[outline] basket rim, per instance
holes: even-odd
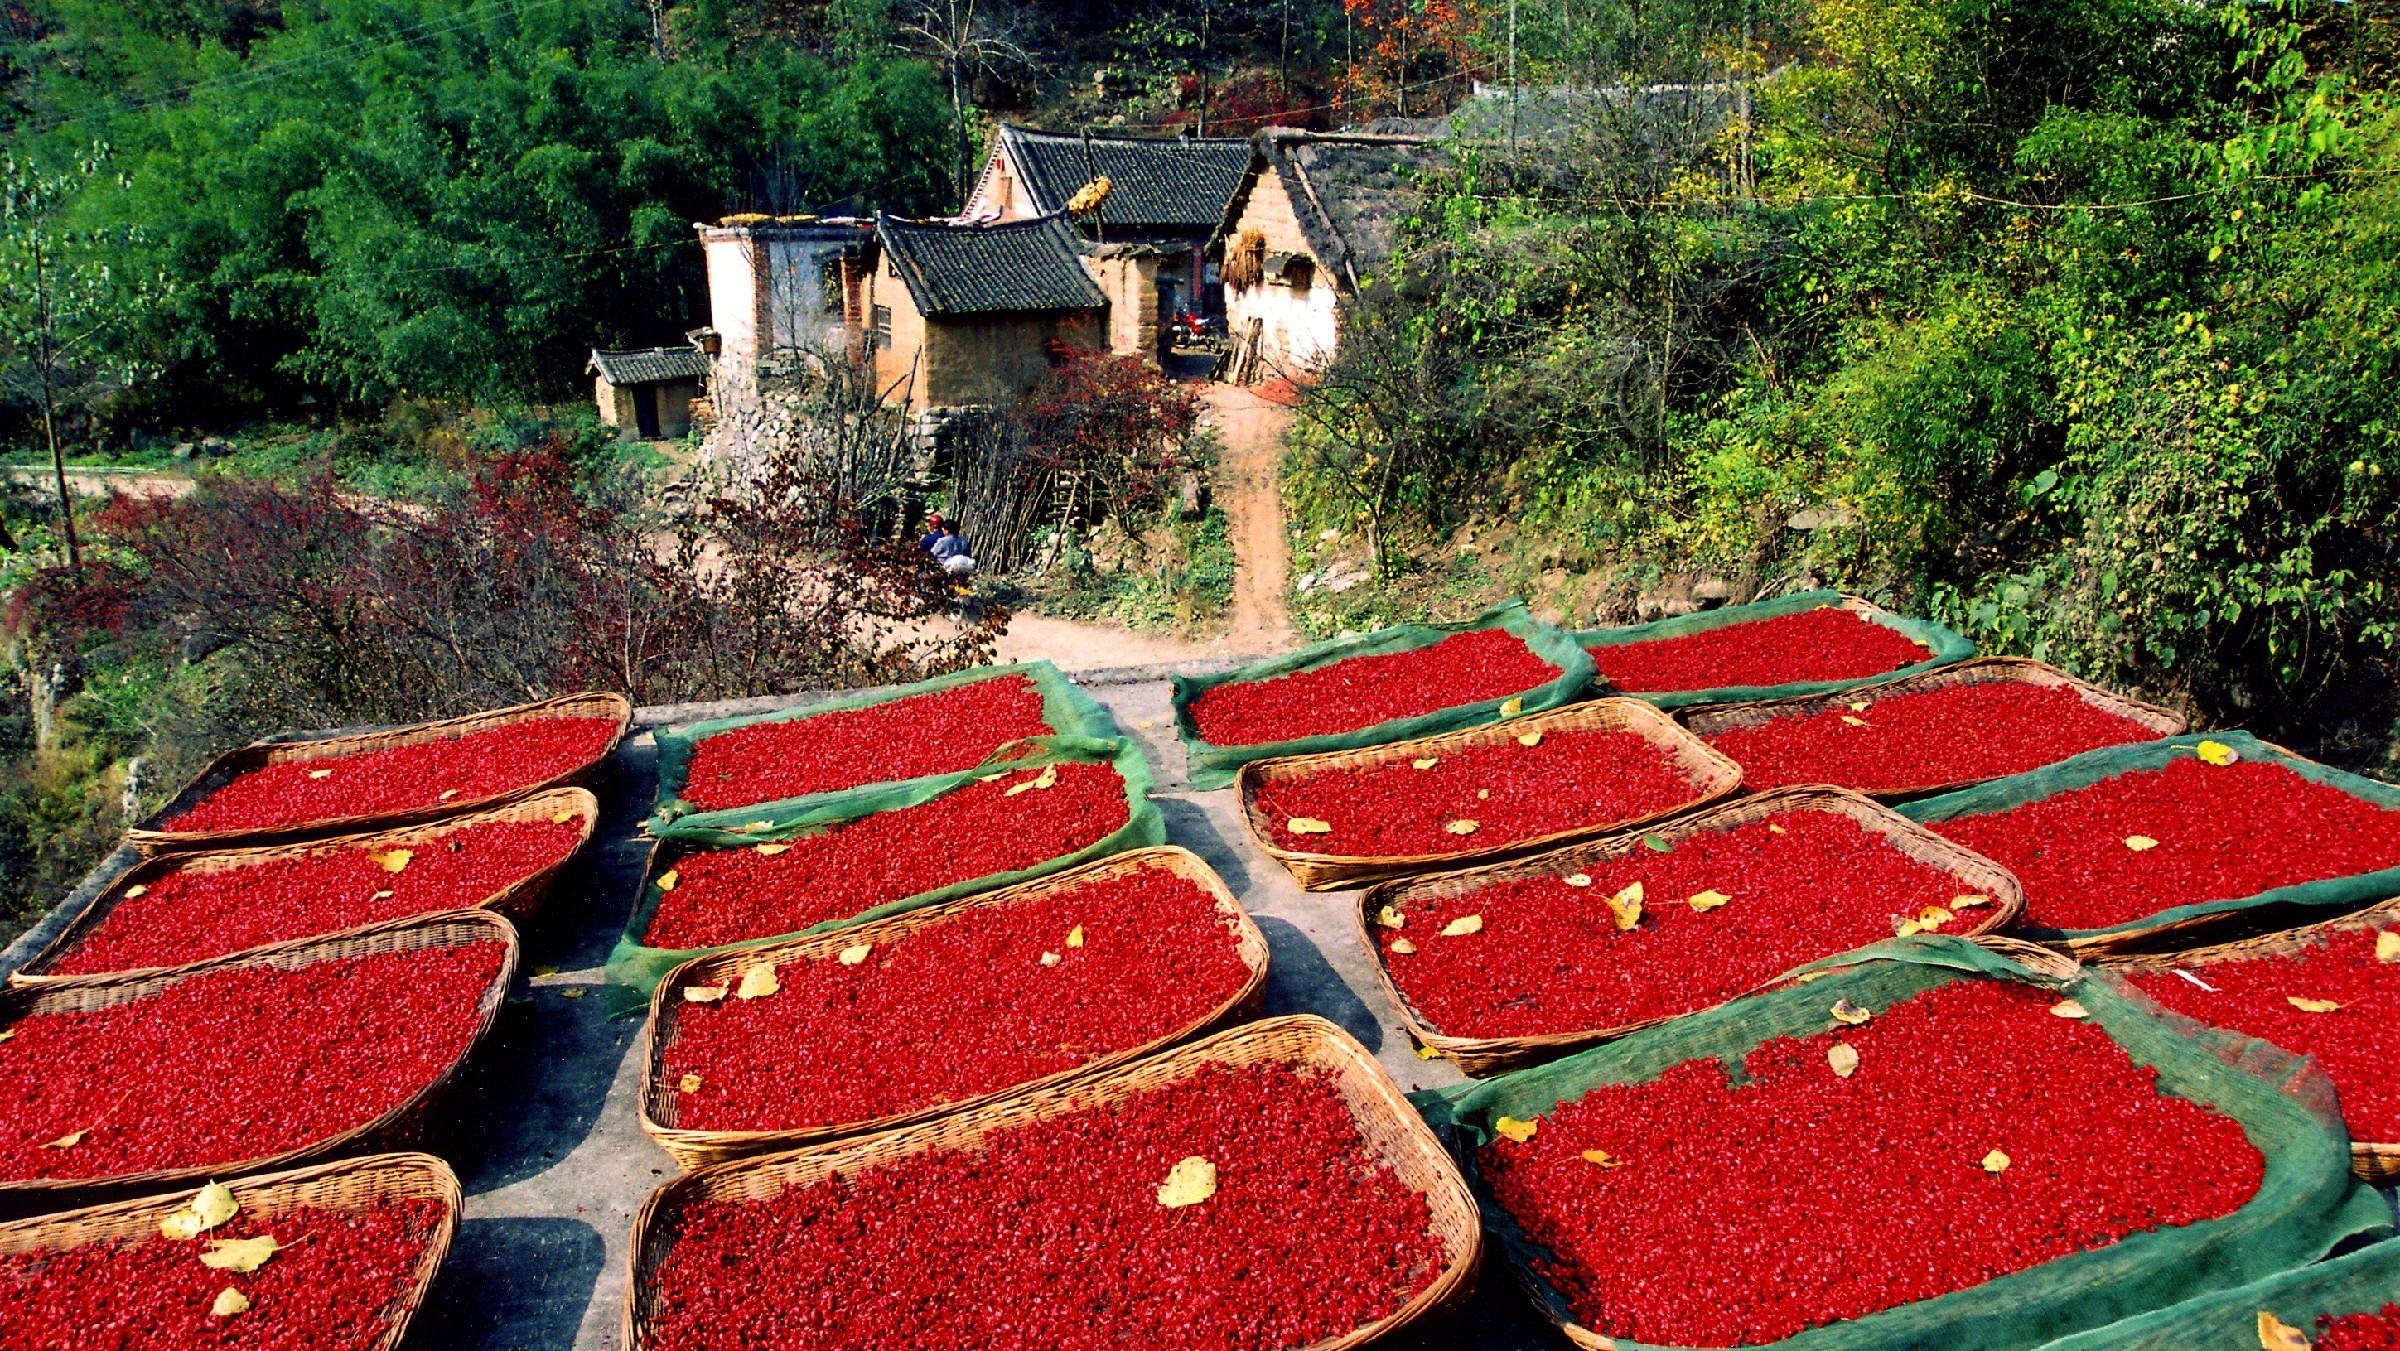
[[[332,1158],[390,1130],[439,1096],[492,1029],[514,977],[521,947],[514,925],[493,911],[467,909],[434,912],[306,938],[151,973],[122,973],[66,978],[36,987],[0,990],[0,1027],[75,1001],[78,995],[94,991],[100,999],[83,1012],[121,1006],[188,979],[232,969],[267,966],[293,971],[324,961],[376,953],[497,942],[504,945],[501,965],[478,1000],[476,1024],[459,1056],[410,1095],[370,1120],[310,1142],[271,1154],[198,1165],[69,1178],[0,1179],[0,1198],[109,1193],[176,1186],[197,1180],[234,1178]]]
[[[1422,738],[1348,750],[1261,759],[1243,764],[1236,781],[1236,797],[1245,826],[1262,852],[1295,872],[1300,867],[1401,871],[1446,870],[1537,852],[1571,841],[1587,839],[1670,818],[1720,800],[1740,788],[1740,767],[1651,703],[1613,695]],[[1424,752],[1478,744],[1527,731],[1586,730],[1589,725],[1631,731],[1668,756],[1699,794],[1673,806],[1625,820],[1574,827],[1509,842],[1451,852],[1409,855],[1348,855],[1289,849],[1275,842],[1271,823],[1259,812],[1256,799],[1261,786],[1275,777],[1293,777],[1414,758]],[[1684,757],[1695,758],[1707,773],[1690,773]]]
[[[1670,841],[1721,829],[1729,829],[1786,810],[1831,810],[1881,834],[1897,849],[1904,840],[1934,857],[1916,859],[1960,878],[1993,898],[1974,923],[1945,933],[1970,940],[1993,935],[2018,921],[2026,907],[2022,888],[2005,868],[1860,794],[1826,785],[1795,785],[1724,801],[1647,829],[1626,831],[1498,865],[1384,882],[1362,891],[1350,914],[1354,930],[1372,958],[1378,980],[1411,1037],[1472,1073],[1613,1040],[1703,1011],[1779,983],[1791,973],[1779,973],[1710,1005],[1609,1027],[1503,1037],[1473,1037],[1439,1032],[1393,979],[1388,959],[1375,939],[1374,915],[1384,906],[1431,893],[1443,893],[1545,875],[1629,854],[1649,835]],[[1988,869],[1989,877],[1978,880],[1961,870]]]
[[[600,806],[595,795],[582,787],[554,787],[532,795],[451,817],[411,825],[301,841],[149,855],[110,881],[53,940],[7,977],[13,988],[37,988],[77,977],[49,974],[48,969],[103,926],[132,885],[147,885],[170,873],[198,870],[231,871],[319,854],[415,842],[473,826],[572,809],[583,822],[577,840],[557,861],[516,877],[472,905],[452,905],[417,913],[429,915],[462,909],[501,909],[524,892],[553,878],[589,846],[599,824]],[[342,932],[330,930],[183,962],[76,974],[80,975],[148,975]]]
[[[369,1351],[391,1351],[400,1346],[454,1240],[465,1201],[456,1173],[440,1157],[417,1151],[398,1151],[347,1158],[230,1180],[244,1209],[277,1216],[302,1207],[355,1210],[384,1199],[432,1199],[443,1203],[443,1214],[426,1240],[405,1288],[377,1318],[381,1328]],[[158,1221],[185,1205],[185,1192],[178,1190],[43,1214],[0,1223],[0,1254],[65,1250],[93,1243],[156,1237]],[[345,1195],[343,1184],[362,1178],[370,1192],[360,1199]],[[58,1242],[62,1230],[69,1241]]]
[[[627,696],[610,691],[580,691],[509,706],[378,730],[288,741],[258,741],[222,752],[210,760],[161,807],[125,832],[125,842],[146,853],[307,841],[333,835],[384,830],[497,806],[575,782],[612,756],[630,731],[634,710]],[[615,732],[592,757],[545,779],[454,802],[310,820],[275,826],[176,831],[164,824],[222,787],[227,780],[251,769],[289,760],[318,759],[442,739],[448,735],[571,715],[588,706],[615,720]]]
[[[773,1150],[881,1134],[932,1119],[954,1115],[1086,1075],[1103,1072],[1175,1044],[1211,1026],[1259,994],[1268,972],[1269,948],[1262,932],[1220,876],[1197,854],[1179,845],[1163,845],[1122,852],[1006,888],[967,896],[861,925],[738,951],[707,954],[682,963],[667,973],[653,991],[644,1027],[641,1060],[644,1078],[636,1109],[642,1130],[669,1153]],[[1247,976],[1227,998],[1168,1034],[1037,1079],[982,1093],[862,1120],[810,1127],[757,1130],[702,1129],[672,1125],[666,1120],[675,1098],[664,1069],[664,1056],[674,1042],[685,1001],[675,997],[689,983],[711,983],[705,978],[764,962],[775,965],[823,957],[860,943],[878,944],[902,940],[922,930],[958,921],[978,911],[1013,905],[1065,890],[1097,878],[1160,864],[1211,893],[1219,920],[1229,921]]]
[[[1889,699],[1957,686],[2011,681],[2051,688],[2070,688],[2088,704],[2144,727],[2152,739],[2180,735],[2188,730],[2188,720],[2173,710],[2110,690],[2052,665],[2025,656],[1975,656],[1948,665],[1878,680],[1846,689],[1746,702],[1710,702],[1686,705],[1674,711],[1675,719],[1702,741],[1730,731],[1748,730],[1787,718],[1809,717],[1861,699]],[[1932,795],[1970,786],[2004,774],[1886,788],[1852,789],[1874,798],[1892,800]]]
[[[1424,1196],[1431,1212],[1431,1230],[1444,1246],[1443,1266],[1427,1286],[1382,1319],[1295,1351],[1349,1351],[1397,1329],[1461,1292],[1477,1267],[1485,1243],[1479,1209],[1457,1165],[1376,1059],[1339,1027],[1318,1015],[1302,1014],[1257,1020],[1117,1067],[984,1107],[859,1141],[821,1145],[714,1164],[669,1180],[650,1194],[635,1216],[626,1262],[627,1290],[621,1309],[620,1344],[628,1351],[647,1345],[649,1276],[672,1249],[682,1207],[717,1196],[721,1185],[754,1173],[796,1186],[913,1156],[975,1146],[993,1132],[1135,1097],[1155,1085],[1181,1080],[1212,1064],[1316,1064],[1332,1070],[1342,1079],[1339,1094],[1372,1157],[1399,1173],[1404,1167],[1425,1180],[1423,1189],[1403,1178],[1400,1183]],[[1392,1139],[1379,1142],[1369,1128],[1380,1123],[1391,1128]]]

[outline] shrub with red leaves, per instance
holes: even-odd
[[[1392,653],[1349,657],[1311,670],[1214,687],[1192,701],[1187,710],[1193,726],[1206,741],[1219,746],[1251,745],[1358,730],[1391,720],[1419,716],[1446,708],[1525,693],[1556,679],[1562,673],[1515,635],[1496,628],[1457,633],[1428,646]]]
[[[66,1347],[163,1346],[251,1351],[335,1351],[379,1345],[395,1301],[406,1291],[446,1208],[434,1199],[384,1200],[356,1209],[299,1208],[270,1219],[243,1212],[194,1241],[106,1241],[60,1250],[0,1256],[0,1351],[52,1351]],[[281,1246],[266,1266],[240,1275],[207,1267],[198,1258],[213,1240],[271,1237]],[[217,1316],[211,1306],[228,1287],[250,1300],[248,1310]]]
[[[685,1211],[657,1278],[657,1313],[646,1344],[658,1351],[713,1351],[741,1347],[899,1351],[949,1345],[988,1351],[1096,1351],[1149,1344],[1198,1351],[1261,1351],[1305,1346],[1389,1316],[1436,1277],[1443,1254],[1427,1201],[1372,1158],[1335,1090],[1314,1072],[1215,1065],[1121,1103],[997,1131],[975,1149],[930,1152],[754,1202],[702,1202]],[[1212,1163],[1216,1191],[1199,1203],[1169,1208],[1158,1191],[1182,1159]]]
[[[481,999],[507,957],[503,943],[482,943],[327,960],[290,970],[249,966],[193,976],[125,1004],[83,1013],[53,1012],[18,1018],[0,1055],[0,1179],[85,1178],[233,1163],[294,1150],[365,1124],[404,1102],[451,1068],[473,1042]]]
[[[2374,1313],[2364,1313],[2340,1317],[2320,1316],[2313,1351],[2400,1351],[2400,1303],[2389,1303]]]
[[[1884,674],[1930,659],[1931,652],[1916,640],[1847,609],[1825,605],[1812,610],[1728,624],[1683,635],[1590,647],[1600,677],[1617,690],[1640,693],[1663,693],[1727,687],[1770,687],[1792,683],[1859,679]]]
[[[2171,971],[2128,975],[2130,982],[2160,1004],[2194,1019],[2263,1039],[2294,1053],[2313,1057],[2334,1081],[2351,1135],[2358,1141],[2400,1142],[2400,1080],[2392,1068],[2400,1063],[2400,962],[2377,960],[2377,931],[2361,929],[2333,931],[2303,951],[2207,964],[2190,969],[2188,976]]]
[[[2254,760],[2214,767],[2195,759],[2174,760],[2162,769],[2137,771],[2002,811],[1930,823],[1932,829],[1998,862],[2018,876],[2027,896],[2027,923],[2067,930],[2099,929],[2124,924],[2172,907],[2250,896],[2274,888],[2400,867],[2400,814],[2273,764]]]
[[[678,1035],[662,1056],[665,1079],[682,1085],[677,1125],[704,1130],[777,1130],[866,1121],[1032,1082],[1175,1032],[1224,1002],[1248,979],[1234,926],[1216,910],[1213,893],[1157,863],[1123,876],[1087,881],[1062,891],[999,906],[979,906],[875,949],[858,965],[833,958],[780,964],[774,996],[686,1006],[678,1013]]]
[[[64,953],[47,974],[62,976],[184,964],[275,943],[433,911],[473,907],[527,876],[561,863],[582,837],[579,820],[561,822],[485,822],[437,835],[415,845],[397,874],[377,859],[390,856],[378,847],[350,847],[222,869],[171,871],[117,902],[100,924]]]
[[[1587,1327],[1608,1337],[1668,1346],[1749,1346],[1956,1291],[2139,1233],[2223,1217],[2251,1200],[2264,1177],[2264,1160],[2236,1120],[2167,1093],[2095,1024],[2051,1015],[2055,993],[1969,979],[1876,1011],[1865,1025],[1767,1041],[1746,1056],[1739,1085],[1717,1060],[1690,1060],[1645,1083],[1605,1085],[1539,1119],[1529,1140],[1496,1139],[1477,1156],[1496,1200],[1550,1256],[1537,1264]],[[1830,1061],[1840,1045],[1857,1054],[1847,1078]]]
[[[1409,758],[1369,767],[1324,770],[1311,775],[1262,783],[1254,801],[1278,845],[1289,850],[1359,856],[1435,855],[1493,848],[1567,831],[1644,818],[1691,801],[1699,790],[1669,752],[1637,733],[1610,729],[1549,731],[1531,748],[1514,741],[1447,750],[1422,771]],[[1289,827],[1294,818],[1323,822],[1330,831],[1300,835]],[[1471,830],[1453,829],[1460,822],[1473,822]]]
[[[329,757],[287,760],[259,767],[235,777],[168,821],[166,828],[183,831],[266,830],[340,818],[437,808],[448,802],[466,803],[525,788],[557,778],[593,760],[616,733],[617,723],[609,718],[545,717],[418,742]]]
[[[1033,866],[1092,846],[1127,824],[1130,814],[1124,778],[1108,763],[1060,763],[1047,768],[1019,770],[968,784],[927,802],[863,817],[781,844],[702,850],[681,856],[659,881],[670,884],[644,931],[642,942],[653,947],[690,949],[790,933],[958,883]],[[1009,792],[1054,772],[1054,786]]]
[[[1952,930],[1972,926],[1976,914],[1956,876],[1915,860],[1850,819],[1827,812],[1795,811],[1753,824],[1684,837],[1663,853],[1647,848],[1567,876],[1492,883],[1395,911],[1403,927],[1375,926],[1377,950],[1397,989],[1434,1029],[1454,1037],[1511,1037],[1608,1029],[1712,1007],[1802,964],[1892,936],[1897,918],[1919,918],[1929,906],[1953,911]],[[1620,900],[1638,885],[1638,922],[1620,928]],[[1474,930],[1445,936],[1444,930],[1471,916]]]
[[[2071,687],[2039,685],[2022,680],[1993,680],[1876,698],[1864,692],[1850,704],[1807,715],[1792,714],[1707,737],[1710,744],[1741,766],[1744,787],[1757,791],[1798,784],[1829,784],[1871,794],[1897,794],[2000,777],[2031,770],[2101,747],[2152,739],[2151,729],[2090,703]]]
[[[974,768],[1007,742],[1051,733],[1039,688],[1022,674],[1009,674],[859,708],[728,729],[694,743],[682,796],[700,810],[717,810]]]

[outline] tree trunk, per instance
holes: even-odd
[[[58,511],[69,576],[79,580],[81,572],[80,549],[56,425],[56,396],[53,365],[53,321],[42,237],[36,232],[33,243],[39,395],[42,426],[54,473],[54,484],[58,497]]]

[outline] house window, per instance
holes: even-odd
[[[820,264],[820,300],[822,313],[839,315],[845,311],[844,283],[842,262],[839,255],[826,257]]]
[[[871,350],[890,350],[892,346],[892,312],[889,306],[877,305],[872,308],[872,330],[870,340]]]

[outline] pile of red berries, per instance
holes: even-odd
[[[2318,1331],[2313,1343],[2314,1351],[2400,1351],[2400,1302],[2384,1305],[2378,1312],[2336,1317],[2323,1315],[2318,1321]]]
[[[1729,687],[1770,687],[1793,683],[1858,679],[1884,674],[1929,659],[1931,652],[1916,640],[1848,609],[1831,605],[1773,617],[1742,621],[1676,636],[1590,647],[1599,675],[1615,689],[1631,692],[1661,693]]]
[[[2154,1071],[2137,1064],[2094,1023],[2053,1014],[2057,995],[1993,981],[1963,980],[1872,1013],[1865,1024],[1763,1043],[1747,1056],[1738,1086],[1716,1059],[1688,1061],[1645,1083],[1606,1085],[1484,1147],[1478,1159],[1496,1199],[1549,1255],[1536,1264],[1588,1327],[1607,1336],[1656,1345],[1732,1346],[1762,1343],[1970,1287],[2133,1234],[2223,1217],[2252,1199],[2265,1163],[2237,1121],[2159,1089]]]
[[[578,846],[582,823],[572,816],[566,821],[486,822],[457,828],[406,847],[374,845],[349,846],[222,869],[170,871],[117,902],[100,924],[62,955],[49,974],[71,975],[190,963],[270,944],[421,913],[473,907],[522,879],[560,863]]]
[[[718,810],[963,770],[977,766],[1008,741],[1051,733],[1039,688],[1025,675],[1013,673],[859,708],[758,723],[713,734],[694,744],[682,797],[700,810]]]
[[[1279,845],[1290,850],[1360,856],[1429,855],[1485,849],[1566,831],[1646,818],[1690,803],[1699,791],[1668,750],[1631,731],[1597,729],[1544,732],[1528,747],[1515,734],[1485,744],[1263,783],[1253,802]],[[1329,827],[1312,833],[1294,832],[1294,820]]]
[[[676,1040],[664,1053],[664,1079],[680,1085],[679,1127],[712,1130],[779,1130],[866,1121],[1028,1083],[1177,1032],[1224,1003],[1248,979],[1235,929],[1202,886],[1155,862],[1130,873],[1003,905],[975,907],[888,944],[876,944],[854,964],[827,957],[781,964],[773,996],[682,1007]]]
[[[1891,937],[1902,920],[1923,927],[1928,909],[1941,909],[1934,927],[1955,932],[1972,927],[1991,898],[1971,894],[1956,876],[1914,859],[1848,817],[1817,811],[1790,811],[1761,822],[1686,836],[1663,852],[1644,847],[1577,873],[1485,884],[1463,894],[1386,907],[1373,926],[1378,950],[1396,988],[1432,1027],[1451,1037],[1512,1037],[1608,1029],[1713,1007],[1801,964]]]
[[[507,957],[504,943],[479,943],[320,961],[292,970],[250,966],[192,976],[129,1003],[88,1012],[38,1014],[17,1019],[0,1047],[0,1179],[87,1178],[247,1161],[297,1149],[367,1123],[412,1097],[466,1054],[479,1024],[478,1005]]]
[[[558,717],[538,718],[422,742],[325,757],[287,760],[243,772],[167,822],[165,828],[181,831],[268,830],[325,820],[432,809],[490,798],[554,780],[594,760],[617,733],[619,724],[609,717]]]
[[[788,842],[705,850],[681,856],[659,880],[664,892],[641,940],[652,947],[673,948],[710,946],[790,933],[953,884],[1033,866],[1092,846],[1127,824],[1130,814],[1124,779],[1110,763],[1065,763],[1008,772],[964,785],[926,803],[865,816]]]
[[[1522,639],[1499,628],[1457,633],[1428,646],[1400,652],[1350,657],[1310,670],[1259,680],[1224,684],[1207,691],[1189,705],[1187,714],[1200,737],[1217,746],[1241,746],[1347,732],[1457,706],[1525,693],[1560,677],[1560,669],[1533,651]]]
[[[2092,704],[2071,687],[2041,685],[2019,680],[1992,680],[1877,698],[1864,692],[1850,703],[1813,714],[1789,714],[1757,725],[1724,731],[1706,739],[1741,767],[1744,786],[1756,791],[1798,784],[1830,784],[1872,794],[1898,794],[2016,774],[2102,747],[2151,739],[2151,729]]]
[[[2134,921],[2173,907],[2249,896],[2278,887],[2368,873],[2400,865],[2400,810],[2386,809],[2267,761],[2206,764],[2196,758],[2174,760],[2161,769],[2132,772],[2005,810],[1933,823],[1930,828],[1998,862],[2017,876],[2027,896],[2026,923],[2066,930],[2102,929]]]
[[[65,1347],[163,1346],[251,1351],[333,1351],[379,1345],[395,1302],[411,1285],[416,1268],[446,1209],[438,1200],[378,1201],[358,1209],[300,1208],[269,1218],[240,1213],[196,1240],[104,1241],[67,1249],[0,1257],[0,1350],[41,1351]],[[242,1275],[211,1268],[198,1258],[213,1240],[270,1237],[280,1246],[264,1266]],[[222,1315],[213,1311],[226,1289],[236,1290],[248,1306]]]
[[[2127,978],[2152,999],[2190,1018],[2266,1040],[2286,1050],[2314,1058],[2334,1081],[2351,1136],[2359,1141],[2400,1141],[2400,1081],[2392,1070],[2400,1061],[2400,960],[2378,960],[2378,931],[2363,928],[2333,931],[2302,952],[2210,963],[2179,974],[2173,971],[2134,973]]]
[[[705,1202],[685,1212],[657,1277],[657,1311],[644,1345],[663,1351],[769,1346],[874,1351],[950,1346],[993,1351],[1096,1351],[1141,1345],[1224,1351],[1303,1347],[1393,1314],[1438,1275],[1443,1255],[1426,1200],[1373,1160],[1337,1092],[1313,1072],[1215,1065],[1129,1100],[995,1132],[977,1148],[929,1152],[755,1202]]]

